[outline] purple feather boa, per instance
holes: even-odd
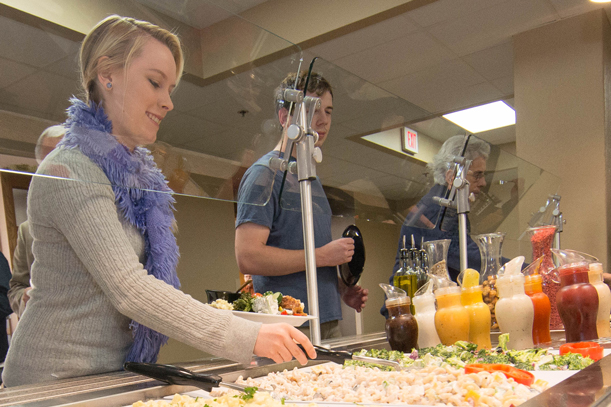
[[[112,185],[116,205],[125,219],[139,230],[145,239],[146,268],[148,273],[176,288],[180,286],[176,271],[179,256],[178,247],[172,229],[174,221],[174,199],[164,177],[146,148],[137,147],[131,152],[112,135],[112,124],[102,109],[93,103],[89,106],[74,96],[71,100],[72,105],[68,109],[67,132],[60,144],[66,148],[77,148],[103,170]],[[130,327],[133,332],[134,342],[125,361],[152,363],[156,361],[161,346],[167,343],[168,337],[132,320]]]

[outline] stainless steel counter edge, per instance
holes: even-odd
[[[159,398],[178,393],[194,390],[195,388],[183,386],[169,386],[148,378],[128,372],[113,372],[104,374],[61,380],[40,384],[8,388],[0,391],[0,407],[20,405],[31,407],[66,406],[124,406],[140,400]],[[256,358],[254,366],[244,366],[228,360],[216,358],[203,361],[179,364],[187,369],[197,372],[207,372],[221,375],[224,381],[234,381],[240,376],[261,376],[273,371],[279,371],[301,366],[296,361],[275,365],[271,360]],[[375,333],[325,342],[322,344],[335,349],[356,349],[388,346],[384,333]],[[308,365],[324,363],[324,361],[310,361]]]
[[[62,380],[41,384],[9,388],[0,391],[0,407],[20,405],[31,407],[65,406],[76,407],[84,406],[93,407],[126,406],[140,400],[157,399],[170,395],[196,390],[192,387],[182,386],[170,386],[142,376],[127,372],[114,372],[105,374]],[[545,406],[551,405],[570,406],[611,405],[611,397],[607,391],[611,383],[611,357],[608,356],[522,405],[526,407]],[[253,366],[244,366],[227,360],[215,358],[202,361],[181,364],[179,365],[196,372],[208,372],[222,376],[224,381],[233,382],[240,376],[259,377],[274,371],[280,371],[301,366],[295,361],[278,365],[267,359],[255,358]],[[364,348],[389,348],[384,333],[375,333],[322,342],[324,346],[337,350],[358,350]],[[319,364],[326,361],[309,361],[308,366]],[[568,399],[581,401],[576,404],[567,403]],[[553,333],[552,337],[558,339],[560,331]],[[492,333],[494,342],[499,333]],[[591,400],[583,405],[586,400]]]

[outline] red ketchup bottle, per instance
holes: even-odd
[[[556,300],[559,313],[565,328],[566,342],[575,342],[598,339],[597,330],[598,294],[596,289],[593,285],[589,283],[589,266],[587,262],[579,262],[560,266],[558,269],[561,287],[557,294]]]

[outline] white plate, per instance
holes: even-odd
[[[233,314],[239,317],[250,320],[256,322],[264,323],[268,324],[273,323],[286,323],[296,327],[303,325],[306,321],[315,319],[316,317],[310,315],[304,316],[282,315],[275,315],[260,313],[237,311],[232,311]]]

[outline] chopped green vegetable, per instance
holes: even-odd
[[[244,393],[246,394],[241,395],[240,398],[245,401],[252,399],[253,399],[254,395],[258,389],[257,387],[247,387],[244,389]]]
[[[234,301],[233,304],[234,310],[248,312],[252,311],[252,299],[251,294],[247,292],[243,292],[238,300]]]
[[[503,349],[502,350],[506,352],[508,349],[507,350],[507,345],[509,341],[509,334],[501,334],[498,339],[499,341],[499,347]]]
[[[353,353],[357,355],[397,361],[402,367],[411,368],[421,368],[426,366],[447,364],[459,368],[472,363],[497,364],[507,364],[523,370],[579,370],[591,365],[593,361],[578,354],[568,354],[561,356],[551,355],[547,349],[508,350],[507,345],[509,338],[507,333],[499,336],[500,347],[492,350],[477,350],[477,345],[464,341],[460,341],[451,346],[440,344],[434,347],[423,348],[411,354],[405,354],[401,352],[382,349],[361,350]],[[363,362],[351,360],[345,362],[345,366],[362,366],[376,368],[385,371],[390,371],[394,368]]]
[[[281,400],[281,404],[284,405],[285,405],[285,400],[284,396]]]

